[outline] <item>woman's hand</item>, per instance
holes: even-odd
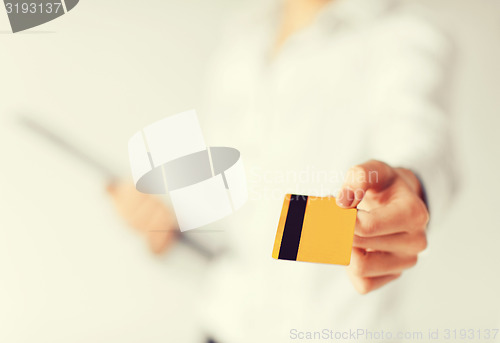
[[[337,199],[338,205],[347,208],[358,207],[357,219],[350,266],[347,268],[351,281],[358,292],[364,294],[376,289],[398,278],[403,271],[414,266],[417,262],[417,255],[427,247],[426,229],[429,218],[429,213],[423,199],[422,187],[417,177],[409,170],[401,168],[393,168],[382,162],[372,160],[350,169]]]
[[[125,220],[130,225],[143,235],[146,239],[152,252],[156,254],[161,254],[172,244],[177,235],[175,216],[169,208],[156,196],[148,194],[144,194],[137,191],[132,183],[128,182],[121,182],[112,184],[106,188],[113,200],[115,206],[118,212]]]

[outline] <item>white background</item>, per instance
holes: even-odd
[[[158,119],[197,106],[207,58],[220,35],[221,23],[246,1],[222,0],[152,0],[148,2],[115,0],[83,0],[76,8],[61,18],[25,33],[11,34],[5,10],[0,12],[0,342],[122,342],[195,342],[203,336],[190,316],[195,300],[192,296],[202,277],[204,262],[188,249],[178,246],[168,257],[151,257],[142,241],[117,218],[104,191],[105,182],[100,175],[16,125],[15,113],[28,113],[64,133],[97,156],[111,163],[123,175],[128,175],[127,140],[137,130]],[[469,328],[500,327],[499,300],[500,229],[498,203],[500,156],[500,3],[486,0],[421,0],[435,12],[435,17],[455,41],[457,50],[455,81],[452,101],[462,178],[462,189],[446,224],[432,231],[429,250],[417,267],[400,280],[426,297],[405,299],[406,315],[414,322],[413,330],[434,327]]]

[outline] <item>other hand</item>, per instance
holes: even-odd
[[[143,235],[146,239],[152,252],[156,254],[161,254],[168,248],[175,239],[177,235],[175,215],[172,212],[157,196],[154,195],[139,193],[131,182],[119,182],[108,185],[107,190],[111,196],[118,212],[125,220],[130,225]]]

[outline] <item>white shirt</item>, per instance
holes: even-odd
[[[394,327],[395,319],[384,316],[401,291],[395,282],[367,296],[358,295],[350,283],[343,267],[337,266],[273,260],[271,254],[284,195],[288,193],[315,195],[336,194],[349,167],[370,159],[378,159],[393,166],[409,168],[419,176],[425,187],[433,223],[443,210],[453,185],[450,169],[448,121],[444,98],[447,66],[449,62],[449,43],[438,30],[394,1],[370,0],[336,0],[322,10],[314,24],[291,37],[273,60],[270,55],[278,24],[279,6],[250,14],[233,22],[219,53],[215,56],[207,87],[206,106],[201,112],[201,122],[210,146],[236,146],[241,152],[248,179],[249,202],[234,215],[206,228],[225,230],[212,235],[227,238],[228,252],[209,266],[200,306],[200,317],[206,330],[221,342],[291,342],[290,330],[309,331],[325,329],[384,328]]]

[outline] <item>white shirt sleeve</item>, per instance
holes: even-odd
[[[386,34],[374,34],[376,38],[369,44],[378,44],[377,48],[373,49],[377,55],[372,60],[376,65],[371,79],[375,84],[369,88],[376,91],[369,97],[373,100],[369,142],[371,156],[392,166],[408,168],[413,171],[422,182],[433,225],[440,222],[450,202],[456,186],[456,175],[454,166],[451,133],[452,122],[447,107],[448,78],[452,61],[451,45],[444,35],[427,23],[414,18],[400,18],[385,23],[382,29]]]

